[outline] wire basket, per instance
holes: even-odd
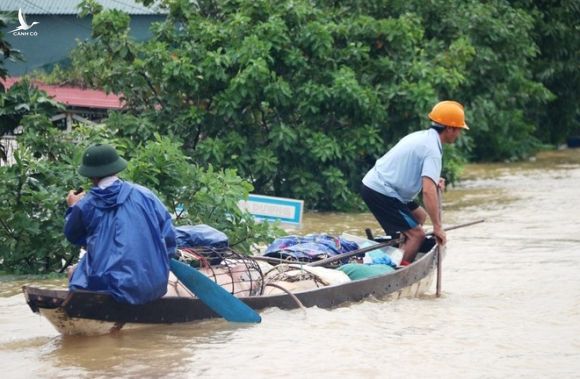
[[[196,268],[202,273],[207,276],[227,291],[238,297],[243,297],[263,294],[263,273],[258,263],[250,257],[238,253],[229,247],[220,248],[210,247],[197,247],[195,248],[181,248],[177,250],[178,259]]]

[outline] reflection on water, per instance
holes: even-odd
[[[196,354],[198,349],[211,344],[222,345],[231,339],[231,335],[238,329],[249,326],[232,325],[220,320],[187,324],[176,326],[153,326],[145,329],[124,332],[113,335],[93,337],[83,337],[67,336],[54,339],[43,355],[43,359],[53,362],[57,362],[56,366],[67,369],[69,377],[74,377],[81,373],[86,373],[90,375],[103,375],[117,377],[129,376],[142,377],[145,372],[147,377],[164,377],[168,371],[177,374],[187,374],[183,368],[191,356]]]
[[[39,279],[32,276],[0,276],[0,298],[5,297],[9,297],[18,294],[22,293],[22,286],[28,285],[39,282]],[[67,281],[64,274],[58,279],[42,279],[40,280],[45,288],[61,288],[66,285]]]
[[[163,326],[99,337],[61,337],[45,320],[30,312],[18,290],[27,280],[0,280],[0,361],[5,376],[10,378],[159,377],[179,378],[200,376],[216,378],[249,377],[368,377],[423,378],[430,377],[493,378],[518,377],[566,378],[580,377],[580,258],[580,149],[541,154],[536,161],[512,165],[473,165],[466,168],[465,180],[445,194],[444,217],[446,226],[486,218],[486,223],[448,232],[449,243],[443,274],[443,296],[437,299],[432,293],[420,299],[389,301],[371,300],[331,310],[309,308],[306,312],[269,309],[261,313],[264,322],[258,325],[234,325],[218,320],[183,325]],[[296,233],[318,232],[364,234],[364,228],[371,228],[375,234],[383,234],[370,214],[355,215],[317,213],[306,215],[304,224]],[[46,281],[50,285],[60,285],[59,281]]]

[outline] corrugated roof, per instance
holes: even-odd
[[[72,15],[80,13],[77,7],[81,0],[0,0],[0,11],[18,12],[20,8],[25,15]],[[154,15],[168,13],[164,10],[159,10],[155,5],[150,8],[131,0],[96,0],[106,9],[117,9],[132,15]]]
[[[103,109],[121,109],[123,104],[119,97],[113,94],[107,94],[103,91],[90,89],[84,89],[75,87],[47,85],[40,82],[34,82],[34,85],[41,90],[45,91],[54,100],[69,106]],[[10,77],[4,80],[4,84],[7,89],[20,80],[20,77]]]

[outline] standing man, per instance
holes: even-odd
[[[84,153],[78,173],[91,179],[93,186],[87,194],[70,191],[66,199],[69,208],[66,212],[64,234],[71,243],[86,247],[87,252],[80,260],[70,279],[69,287],[71,291],[86,290],[108,293],[121,303],[142,304],[161,297],[166,293],[169,271],[169,261],[176,248],[176,239],[170,215],[159,199],[149,190],[144,187],[120,180],[116,175],[127,167],[127,163],[111,145],[99,144],[88,148]]]
[[[464,129],[469,129],[465,122],[463,105],[455,101],[441,101],[435,105],[428,116],[432,122],[429,129],[412,133],[403,138],[390,150],[376,162],[374,167],[364,176],[361,195],[368,207],[387,234],[402,232],[406,239],[400,247],[404,252],[402,265],[406,265],[413,261],[425,237],[425,233],[422,226],[428,215],[433,225],[433,232],[439,244],[444,245],[446,241],[446,234],[442,227],[438,199],[438,188],[444,189],[444,179],[440,178],[442,167],[442,143],[454,143]],[[425,210],[413,201],[422,189]]]

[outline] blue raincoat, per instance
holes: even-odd
[[[142,304],[160,298],[166,293],[169,270],[169,261],[176,248],[176,239],[170,215],[159,199],[149,190],[144,187],[119,180],[105,189],[95,187],[78,202],[67,210],[64,233],[67,239],[73,244],[85,246],[87,251],[75,270],[69,284],[70,291],[85,290],[102,292],[110,294],[119,302],[134,304]]]

